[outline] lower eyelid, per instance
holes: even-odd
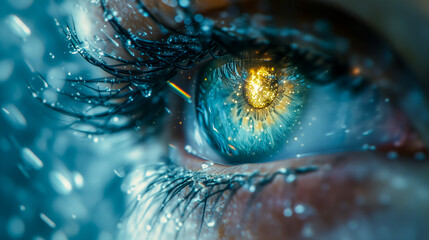
[[[300,236],[306,224],[312,223],[314,234],[321,234],[336,228],[351,219],[358,217],[365,219],[373,214],[385,214],[382,209],[401,207],[401,194],[406,194],[407,198],[419,203],[426,201],[424,197],[419,197],[426,181],[411,177],[414,171],[427,171],[427,165],[414,166],[385,160],[384,155],[366,152],[325,156],[324,160],[306,159],[314,164],[319,164],[319,169],[315,172],[299,175],[291,181],[279,174],[270,184],[261,185],[257,182],[253,182],[254,189],[243,183],[230,201],[223,200],[222,211],[218,215],[213,213],[215,200],[200,201],[199,209],[188,208],[189,213],[196,218],[191,217],[181,223],[185,232],[186,226],[197,226],[201,223],[205,233],[210,232],[212,237],[225,234],[229,237],[240,235],[242,230],[246,230],[251,235],[259,239],[263,233],[271,239],[282,239],[286,236]],[[169,199],[170,195],[146,191],[145,186],[152,186],[153,191],[157,191],[157,184],[152,185],[151,176],[158,173],[161,180],[165,177],[162,172],[144,173],[137,174],[137,178],[144,180],[135,186],[136,182],[131,182],[132,191],[145,201],[137,201],[137,207],[132,214],[130,219],[122,228],[123,234],[147,235],[151,230],[155,234],[167,234],[171,231],[175,231],[172,226],[165,228],[166,232],[160,232],[155,229],[162,227],[166,223],[150,222],[153,217],[162,217],[166,213],[162,211],[153,215],[146,214],[145,207],[139,206],[149,202],[148,207],[155,212],[164,197]],[[256,164],[252,166],[227,167],[212,165],[201,171],[210,176],[224,178],[238,171],[243,171],[252,174]],[[164,206],[166,210],[173,205],[180,204],[178,197],[190,191],[194,187],[190,184],[188,188],[182,188]],[[409,218],[423,213],[422,209],[412,208],[413,213],[402,217],[415,224],[416,219]],[[178,212],[169,212],[172,223],[178,217]],[[203,187],[207,187],[195,177],[193,184]],[[400,185],[392,184],[392,179],[401,179]],[[164,181],[167,189],[176,186]],[[187,238],[196,233],[194,230],[186,234]],[[174,178],[180,178],[182,173],[178,172]],[[391,199],[388,204],[385,199],[386,195]],[[197,176],[201,172],[197,172],[189,174]],[[237,224],[241,225],[242,229],[237,229]],[[273,228],[278,230],[274,231],[265,231]],[[277,161],[275,168],[280,168]],[[143,176],[150,176],[145,181]],[[366,222],[374,221],[370,218]],[[149,223],[150,230],[146,230]],[[232,193],[225,192],[226,196]],[[284,166],[288,166],[285,160]]]

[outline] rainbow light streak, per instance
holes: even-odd
[[[236,149],[233,145],[229,144],[228,145],[232,150],[236,151]]]
[[[178,86],[175,84],[169,81],[167,81],[167,83],[174,92],[176,93],[186,101],[189,103],[192,103],[191,96]]]

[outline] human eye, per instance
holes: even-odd
[[[323,153],[339,151],[356,151],[373,148],[377,145],[388,145],[399,141],[405,133],[403,127],[407,125],[403,116],[391,117],[396,113],[391,107],[390,98],[382,95],[383,90],[368,81],[369,76],[357,76],[352,73],[353,70],[325,56],[307,56],[313,54],[303,50],[286,48],[282,51],[278,49],[275,54],[283,57],[277,60],[273,53],[264,52],[264,56],[259,56],[253,52],[242,54],[237,57],[228,56],[210,61],[201,71],[196,81],[195,104],[196,114],[188,114],[189,130],[184,130],[192,142],[190,146],[203,157],[216,160],[216,154],[206,151],[209,144],[226,161],[222,163],[247,163],[283,159],[308,155],[312,153]],[[195,136],[202,136],[197,144]]]
[[[88,147],[96,150],[106,164],[98,165],[88,163],[89,183],[115,195],[101,200],[105,209],[114,208],[123,216],[117,223],[119,239],[423,239],[429,235],[424,225],[429,218],[426,203],[429,197],[427,186],[427,106],[422,86],[389,44],[365,25],[339,8],[314,2],[257,1],[251,2],[165,0],[161,1],[107,1],[101,0],[75,3],[71,23],[61,29],[66,33],[72,55],[79,55],[96,68],[75,76],[66,72],[66,82],[57,81],[58,71],[38,75],[28,82],[30,91],[42,104],[61,113],[61,119],[75,135],[89,137],[94,143]],[[123,181],[120,194],[97,177],[105,175],[107,171],[114,172]],[[61,194],[71,202],[83,202],[74,195]],[[61,231],[71,231],[75,225],[68,224]],[[97,224],[105,227],[102,219],[96,219]],[[82,164],[85,159],[67,164]],[[125,204],[117,198],[127,197]],[[104,206],[106,201],[117,207]],[[124,148],[130,140],[133,144]],[[100,233],[97,238],[107,237]],[[87,196],[86,201],[95,202]]]

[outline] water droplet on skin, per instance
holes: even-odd
[[[298,214],[303,214],[305,211],[305,206],[301,204],[297,204],[294,209],[295,213]]]
[[[189,7],[190,3],[190,0],[179,0],[178,2],[180,6],[184,8]]]
[[[296,180],[296,175],[294,174],[291,174],[287,175],[285,179],[287,181],[285,182],[292,183]]]
[[[293,212],[291,208],[288,207],[284,209],[283,213],[285,217],[291,217],[293,214]]]
[[[43,163],[30,149],[26,148],[22,148],[21,151],[21,157],[24,161],[25,162],[36,170],[42,169],[44,165]]]
[[[216,225],[216,221],[214,220],[210,220],[207,222],[207,226],[210,227],[214,227]]]

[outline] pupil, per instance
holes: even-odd
[[[276,77],[274,73],[274,68],[262,67],[258,68],[254,68],[250,69],[249,74],[245,81],[244,92],[245,98],[248,104],[253,107],[260,109],[264,108],[268,106],[273,102],[277,95],[278,85]]]

